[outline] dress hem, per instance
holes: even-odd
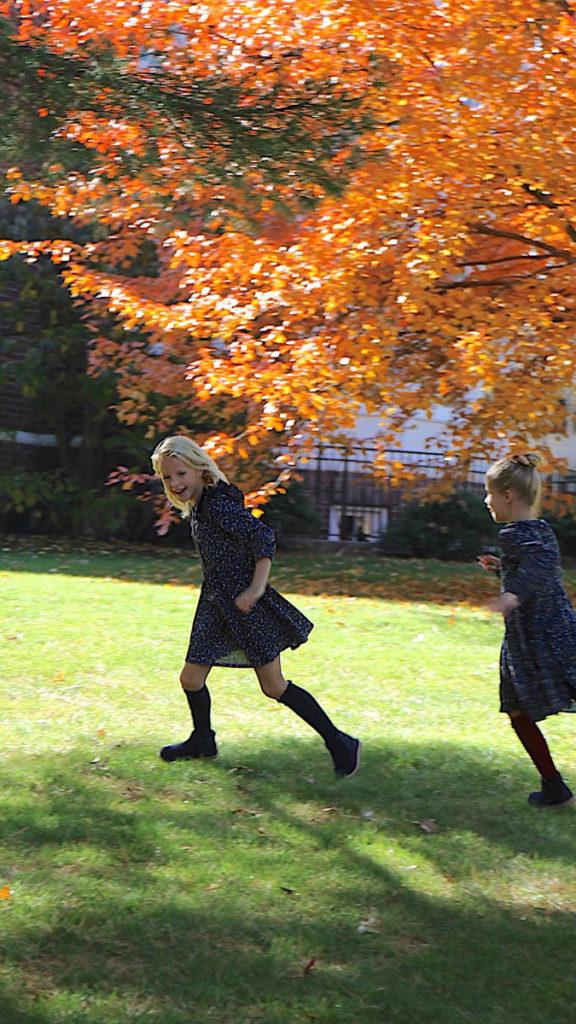
[[[520,706],[508,709],[500,706],[499,711],[504,714],[510,714],[511,710],[518,711],[527,716],[531,721],[536,722],[542,721],[549,717],[564,713],[572,714],[576,714],[576,700],[569,706],[564,706],[550,709],[545,712],[540,712],[536,715],[524,711]]]
[[[307,642],[308,636],[304,639],[296,644],[288,644],[280,648],[272,657],[268,658],[264,661],[253,661],[248,664],[245,661],[241,663],[235,663],[228,661],[209,661],[197,659],[190,659],[186,657],[185,662],[191,664],[199,664],[207,666],[211,668],[220,667],[224,668],[251,669],[259,668],[271,663],[282,653],[288,649],[295,650]]]

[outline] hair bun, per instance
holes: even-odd
[[[542,460],[540,455],[537,453],[528,452],[523,454],[513,456],[512,461],[524,466],[532,468],[536,468]]]

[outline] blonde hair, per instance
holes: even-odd
[[[521,499],[525,501],[532,507],[540,504],[542,485],[541,477],[536,467],[540,463],[541,459],[537,453],[527,453],[500,459],[491,466],[487,472],[485,478],[487,487],[502,491],[509,489],[514,490]]]
[[[193,440],[183,435],[173,435],[163,440],[155,449],[151,457],[152,464],[155,472],[161,477],[161,461],[168,456],[176,457],[190,467],[201,472],[204,481],[207,486],[214,486],[218,480],[228,483],[227,478],[209,454]],[[163,481],[164,490],[170,502],[181,511],[183,519],[189,517],[191,513],[192,502],[181,502],[167,484]]]

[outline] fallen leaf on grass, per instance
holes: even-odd
[[[419,826],[420,829],[426,833],[430,834],[434,834],[439,831],[439,827],[434,819],[427,819],[422,821],[414,821],[413,823]]]
[[[99,728],[96,730],[98,738],[99,737],[104,737],[106,734],[106,730],[103,728]]]
[[[132,801],[140,800],[143,796],[144,792],[142,787],[138,787],[128,784],[122,791],[122,796],[126,799]]]
[[[368,933],[377,933],[380,929],[378,919],[375,914],[371,914],[366,918],[361,920],[357,928],[357,932],[361,934]]]
[[[336,814],[340,812],[340,808],[335,806],[330,806],[319,809],[317,813],[312,816],[311,821],[323,821],[328,816]]]
[[[9,885],[5,885],[0,888],[0,900],[4,900],[7,901],[11,899],[11,891]]]

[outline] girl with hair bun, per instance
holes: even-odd
[[[275,548],[274,532],[245,509],[243,495],[227,478],[207,452],[187,436],[177,435],[167,438],[157,446],[152,456],[153,469],[160,476],[168,499],[191,523],[192,537],[200,555],[204,577],[180,680],[192,715],[193,731],[185,741],[163,747],[159,754],[164,761],[216,756],[217,750],[211,719],[211,698],[205,682],[213,666],[253,668],[264,694],[289,708],[321,736],[331,756],[336,776],[351,776],[358,768],[360,745],[358,740],[339,730],[309,692],[283,677],[279,655],[287,648],[296,648],[306,641],[313,625],[304,615],[267,583]]]
[[[541,492],[541,480],[537,468],[540,459],[534,452],[497,460],[486,473],[486,504],[494,520],[505,524],[499,534],[502,556],[482,555],[478,559],[485,570],[497,573],[501,579],[501,593],[495,605],[505,618],[505,634],[500,657],[500,710],[508,714],[514,731],[540,774],[541,789],[530,794],[527,801],[536,807],[558,807],[573,802],[573,794],[556,767],[543,734],[536,723],[557,712],[576,712],[576,615],[563,588],[559,549],[553,530],[538,514]]]

